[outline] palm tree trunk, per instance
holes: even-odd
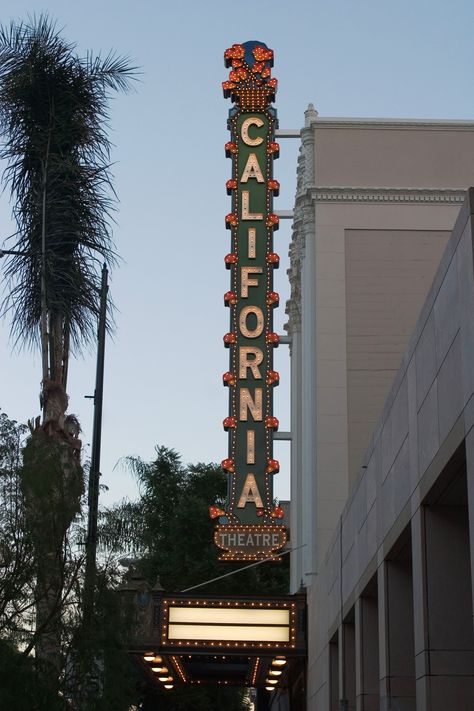
[[[42,382],[45,383],[49,379],[48,356],[48,338],[47,315],[46,271],[46,210],[47,184],[49,157],[51,142],[51,126],[48,133],[47,149],[43,169],[42,204],[41,248],[41,317],[40,321],[41,337],[42,371]],[[44,398],[43,400],[43,417],[44,415]]]
[[[78,426],[73,432],[68,428],[66,414],[68,400],[65,388],[67,373],[66,355],[69,345],[69,329],[65,334],[63,318],[58,314],[51,314],[48,308],[47,279],[47,196],[51,138],[50,126],[43,166],[41,233],[41,314],[40,323],[42,366],[41,400],[42,404],[42,424],[32,433],[31,444],[33,456],[25,459],[25,491],[28,503],[29,521],[33,536],[36,553],[37,576],[36,597],[36,639],[35,650],[37,662],[44,670],[52,687],[57,683],[61,667],[61,602],[64,578],[64,546],[66,534],[75,515],[79,509],[82,492],[82,471],[79,460],[80,444],[78,437]],[[31,475],[44,480],[39,486],[29,486],[28,482]]]

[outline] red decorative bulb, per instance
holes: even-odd
[[[231,473],[235,471],[235,467],[234,460],[230,458],[229,458],[222,460],[221,465],[222,469]]]
[[[265,427],[268,429],[278,430],[279,424],[279,419],[273,416],[267,416],[265,419]]]
[[[233,213],[230,213],[226,215],[225,220],[226,227],[227,229],[231,229],[231,227],[236,227],[238,224],[238,220],[237,216]]]
[[[225,66],[227,67],[231,65],[232,60],[239,59],[243,59],[245,56],[245,48],[240,44],[233,44],[231,48],[226,49],[224,53]]]
[[[269,344],[273,345],[278,346],[280,338],[278,334],[273,332],[271,332],[266,335],[266,343]]]
[[[230,94],[230,92],[236,85],[235,83],[228,81],[223,81],[222,83],[222,87],[224,94],[224,98],[229,98]]]
[[[279,506],[277,506],[271,511],[270,515],[272,518],[276,518],[281,519],[284,517],[284,513],[283,509]]]
[[[233,189],[234,191],[237,187],[237,180],[235,179],[230,179],[226,181],[226,187],[227,193],[229,196],[232,192]]]
[[[259,45],[253,49],[252,52],[256,61],[260,62],[261,61],[273,61],[273,50]]]
[[[279,302],[279,295],[277,292],[271,291],[272,292],[268,292],[266,299],[266,304],[270,306],[271,305],[277,305]]]
[[[237,144],[233,142],[228,142],[224,145],[225,149],[226,157],[230,157],[238,152]]]
[[[224,385],[227,386],[235,386],[236,382],[236,378],[234,373],[233,373],[229,371],[224,373],[222,377]]]
[[[230,332],[226,334],[225,334],[223,338],[224,343],[227,348],[230,345],[235,344],[237,339],[236,336],[235,332]]]
[[[278,372],[273,370],[269,370],[267,373],[266,381],[267,385],[271,386],[272,385],[278,385],[280,377]]]
[[[279,226],[279,216],[273,213],[270,213],[266,221],[266,226],[268,227],[272,227],[276,230]]]
[[[279,143],[275,142],[269,142],[269,143],[267,147],[267,153],[274,156],[276,159],[279,155],[279,152],[280,148]]]
[[[225,511],[222,509],[218,507],[214,506],[210,506],[209,509],[209,517],[212,519],[225,515]]]
[[[228,253],[224,258],[225,264],[227,269],[230,269],[232,265],[237,263],[238,259],[238,257],[236,253]]]
[[[273,265],[275,269],[277,267],[278,269],[279,265],[280,258],[278,254],[274,252],[268,252],[266,258],[267,263]]]
[[[269,473],[273,474],[274,473],[278,473],[280,469],[280,464],[278,460],[274,459],[268,459],[267,462],[266,472]]]
[[[265,66],[263,62],[256,62],[252,68],[252,72],[256,74],[262,72]]]
[[[236,293],[232,291],[229,291],[224,294],[224,302],[226,306],[233,305],[237,304],[237,297]]]
[[[275,196],[279,195],[280,184],[278,180],[274,179],[268,181],[267,186],[268,190],[271,190]]]
[[[232,416],[227,416],[223,421],[223,426],[225,431],[227,431],[231,428],[235,428],[237,425],[237,420],[236,418]]]

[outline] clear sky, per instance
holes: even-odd
[[[227,440],[221,421],[228,414],[227,393],[220,378],[229,361],[221,339],[228,327],[228,312],[221,297],[229,287],[229,273],[224,269],[223,256],[228,250],[230,233],[223,228],[230,201],[225,192],[225,180],[230,176],[230,162],[225,159],[223,145],[228,139],[226,119],[230,103],[222,98],[221,82],[227,78],[222,52],[233,43],[256,39],[264,42],[276,52],[273,74],[280,80],[276,103],[281,128],[301,128],[308,103],[313,101],[321,116],[357,116],[474,119],[473,43],[474,7],[472,0],[325,0],[242,0],[230,4],[219,0],[141,0],[49,1],[2,0],[0,22],[26,18],[28,14],[48,12],[68,40],[76,42],[80,53],[90,50],[104,54],[113,49],[141,67],[142,75],[134,93],[116,98],[111,108],[115,184],[120,200],[114,237],[122,262],[112,275],[111,291],[118,309],[116,336],[107,342],[102,466],[103,480],[111,490],[101,498],[106,503],[135,492],[130,474],[113,465],[127,453],[152,458],[155,443],[180,450],[185,461],[219,461],[226,456]],[[39,413],[38,393],[41,374],[38,353],[12,353],[8,322],[0,323],[0,408],[21,422]],[[92,402],[83,397],[94,392],[95,354],[91,353],[70,365],[70,411],[77,413],[82,423],[87,455],[92,423]],[[298,141],[281,139],[281,158],[274,167],[283,189],[274,207],[281,210],[293,207]],[[289,429],[288,384],[288,349],[282,345],[275,354],[283,385],[276,391],[275,410],[283,429]],[[275,454],[284,464],[275,482],[277,496],[288,498],[288,446],[280,443]],[[0,243],[12,231],[8,196],[0,198]],[[275,247],[284,259],[292,232],[287,220],[276,234]],[[284,260],[274,282],[284,301],[288,293]],[[279,306],[275,330],[282,332],[285,315]]]

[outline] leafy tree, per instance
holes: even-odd
[[[125,461],[136,477],[140,492],[140,499],[134,502],[126,501],[102,513],[101,542],[105,549],[118,552],[127,548],[139,557],[138,568],[148,580],[153,580],[158,573],[166,591],[179,591],[205,582],[236,570],[236,563],[219,561],[213,537],[215,523],[208,516],[209,504],[223,505],[226,497],[227,480],[218,464],[183,465],[176,451],[162,447],[155,447],[156,457],[151,463],[136,457],[129,457]],[[243,592],[247,594],[286,594],[288,590],[288,558],[284,557],[281,563],[270,562],[245,570],[202,587],[203,592],[228,594]]]
[[[21,482],[23,466],[22,445],[27,429],[0,413],[0,709],[17,708],[21,711],[59,711],[70,707],[85,697],[88,711],[128,711],[130,704],[139,694],[141,684],[126,652],[125,641],[129,631],[115,591],[119,580],[119,568],[113,560],[102,560],[97,581],[93,632],[84,637],[81,617],[84,555],[79,544],[84,534],[80,520],[69,529],[64,548],[62,597],[58,602],[58,617],[60,621],[61,657],[61,671],[59,685],[36,664],[31,652],[40,631],[35,625],[35,606],[37,599],[35,548],[32,539]],[[84,684],[85,675],[89,673],[91,656],[95,663],[96,677],[93,684]]]
[[[218,561],[218,551],[213,541],[214,522],[210,520],[208,513],[209,504],[222,505],[225,500],[227,481],[220,467],[214,464],[183,465],[177,452],[163,447],[156,447],[156,458],[148,463],[134,456],[125,460],[135,475],[139,484],[140,498],[134,502],[126,501],[102,512],[100,538],[103,548],[118,554],[127,550],[131,556],[137,558],[136,566],[146,579],[153,583],[158,573],[166,592],[179,591],[236,570],[236,563]],[[204,686],[198,688],[185,686],[175,688],[172,693],[156,688],[147,691],[142,707],[143,711],[207,711],[211,708],[224,708],[228,711],[242,711],[247,708],[244,690],[234,687]],[[286,594],[288,590],[288,556],[280,563],[265,563],[203,586],[198,592],[228,594]]]
[[[15,643],[25,643],[23,627],[30,622],[34,585],[34,561],[32,540],[26,528],[24,499],[20,483],[21,455],[21,444],[27,428],[9,419],[5,413],[0,413],[0,636],[7,636]]]
[[[15,646],[5,640],[0,639],[0,709],[15,709],[15,711],[66,711],[67,707],[65,700],[50,690],[38,675],[34,665],[34,659],[19,652]]]
[[[70,353],[93,341],[99,307],[100,261],[115,262],[109,224],[114,198],[109,167],[108,104],[112,92],[127,90],[133,70],[125,59],[109,54],[105,59],[77,56],[74,45],[66,43],[47,16],[36,20],[0,29],[0,155],[8,164],[3,176],[10,187],[17,230],[11,256],[6,268],[8,291],[2,310],[12,317],[12,334],[17,341],[28,344],[40,344],[42,371],[41,394],[42,417],[31,424],[31,435],[24,451],[22,479],[26,515],[36,568],[36,660],[52,669],[52,678],[59,678],[61,663],[61,604],[65,584],[66,534],[79,511],[83,489],[83,472],[80,460],[80,426],[74,415],[66,415],[68,400],[66,392]]]

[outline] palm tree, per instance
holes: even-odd
[[[76,55],[75,46],[64,41],[47,15],[0,30],[0,157],[6,161],[4,178],[10,189],[17,229],[5,272],[8,286],[2,312],[11,316],[12,335],[17,343],[40,346],[42,370],[40,401],[43,413],[31,426],[31,436],[24,452],[23,484],[28,504],[29,524],[34,534],[37,566],[37,586],[36,655],[59,670],[61,596],[63,591],[63,552],[66,533],[79,508],[83,489],[83,473],[80,462],[80,426],[74,415],[67,415],[67,377],[71,351],[79,354],[84,346],[93,341],[100,304],[100,263],[114,264],[115,259],[110,224],[116,198],[111,183],[108,136],[109,102],[112,92],[128,90],[134,70],[125,58],[109,54],[105,59]]]

